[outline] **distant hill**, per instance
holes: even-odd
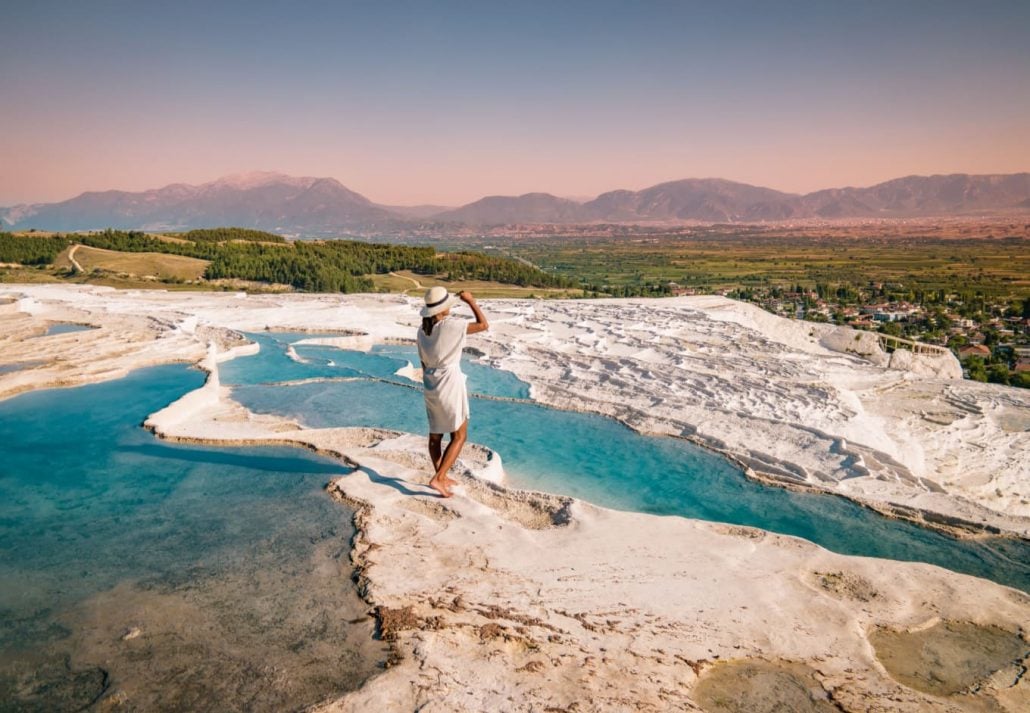
[[[582,204],[545,193],[529,193],[517,197],[497,196],[486,197],[457,209],[444,212],[432,216],[433,220],[474,225],[496,225],[516,223],[571,223],[589,220]]]
[[[0,228],[67,231],[107,228],[154,230],[180,230],[224,224],[304,236],[333,236],[347,233],[390,234],[460,225],[475,226],[546,223],[748,222],[816,218],[837,219],[939,217],[1030,211],[1030,174],[909,176],[864,188],[834,188],[801,195],[716,178],[690,179],[663,183],[639,191],[615,190],[583,203],[545,193],[529,193],[519,196],[490,196],[452,210],[436,206],[397,207],[378,205],[331,178],[293,177],[276,173],[260,172],[231,176],[197,186],[178,184],[141,192],[110,191],[85,193],[64,202],[0,208]]]
[[[418,220],[423,220],[447,211],[453,210],[454,206],[444,206],[425,204],[424,205],[406,206],[380,205],[380,207],[401,217]]]
[[[57,231],[111,228],[153,230],[169,230],[226,225],[289,233],[294,232],[317,235],[338,233],[343,230],[391,229],[403,220],[331,178],[292,177],[276,173],[256,172],[231,176],[197,186],[178,184],[141,192],[110,191],[85,193],[64,202],[16,207],[0,214],[0,219],[10,228],[35,227]]]
[[[991,212],[1026,208],[1030,199],[1030,172],[1004,175],[976,175],[960,174],[925,176],[910,176],[889,181],[866,188],[847,188],[818,191],[804,196],[802,202],[806,213],[822,217],[929,216],[958,215],[979,212]]]
[[[721,179],[688,179],[660,184],[637,192],[622,190],[606,193],[583,205],[592,219],[606,222],[671,221],[691,220],[716,222],[774,220],[796,217],[800,212],[799,196]]]
[[[866,188],[844,188],[819,191],[805,195],[792,194],[722,179],[688,179],[659,184],[639,191],[618,190],[605,193],[590,201],[579,203],[547,194],[534,193],[516,197],[497,196],[483,199],[454,210],[432,216],[434,220],[459,222],[474,225],[498,225],[514,223],[567,223],[590,222],[623,223],[660,222],[749,222],[812,218],[877,218],[966,215],[984,212],[1026,211],[1030,206],[1030,173],[1006,175],[981,175],[913,176],[897,179]]]

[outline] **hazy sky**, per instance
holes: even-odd
[[[485,195],[545,191],[566,196],[589,196],[615,188],[637,189],[668,179],[715,176],[800,192],[831,186],[864,185],[910,173],[1030,171],[1030,4],[1027,0],[743,2],[574,1],[435,2],[85,1],[5,3],[0,12],[0,205],[66,199],[84,190],[153,188],[174,182],[200,183],[231,173],[258,169],[335,178],[376,202],[461,204]]]

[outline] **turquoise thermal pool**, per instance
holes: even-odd
[[[139,707],[274,709],[302,707],[355,687],[376,671],[385,655],[349,579],[350,511],[328,498],[323,485],[348,469],[298,448],[235,448],[162,443],[140,427],[143,418],[203,383],[201,372],[176,364],[137,371],[122,379],[79,388],[36,391],[0,403],[0,699],[28,709],[78,709],[113,691],[125,691]],[[843,554],[926,562],[1030,591],[1030,544],[1010,539],[958,540],[905,522],[888,519],[837,496],[795,493],[750,481],[728,460],[678,439],[642,436],[607,418],[546,408],[530,401],[528,386],[511,374],[471,360],[465,366],[474,396],[469,438],[501,453],[510,485],[571,495],[606,507],[752,526],[801,537]],[[412,346],[382,346],[365,353],[294,344],[297,361],[289,357],[289,344],[309,335],[257,334],[261,353],[221,365],[220,376],[238,401],[254,411],[295,418],[311,427],[370,426],[425,433],[425,414],[418,386],[395,373],[416,357]],[[260,673],[269,666],[285,674],[275,678]]]
[[[300,449],[190,447],[161,442],[139,426],[145,416],[202,384],[205,375],[180,364],[139,370],[122,379],[78,388],[37,391],[0,402],[0,701],[4,710],[78,710],[111,690],[126,691],[136,710],[275,710],[300,708],[356,687],[377,669],[385,654],[372,637],[372,624],[350,581],[351,512],[326,496],[324,483],[349,471],[340,464]]]
[[[887,518],[838,496],[796,493],[750,481],[728,460],[679,439],[642,436],[605,417],[546,408],[526,401],[529,388],[512,374],[465,359],[471,393],[512,400],[473,399],[469,438],[500,453],[511,486],[571,495],[606,507],[745,525],[802,537],[838,553],[930,563],[1030,591],[1030,543],[1004,538],[961,540],[906,522]],[[220,372],[223,384],[234,385],[234,398],[253,411],[293,417],[310,427],[374,426],[423,434],[426,426],[422,397],[415,385],[394,373],[417,358],[414,347],[384,345],[365,353],[320,346],[293,345],[303,364],[287,357],[287,344],[311,335],[251,334],[262,345],[260,354],[224,364]],[[282,383],[309,379],[318,381],[290,385]]]

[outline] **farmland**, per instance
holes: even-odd
[[[819,284],[863,286],[872,283],[893,283],[914,291],[948,290],[980,292],[988,297],[1023,296],[1030,294],[1030,238],[868,240],[838,237],[833,238],[750,236],[743,240],[726,237],[655,236],[643,238],[596,240],[540,240],[509,244],[504,249],[556,275],[575,278],[603,293],[619,287],[637,287],[671,282],[701,292],[776,285],[814,287]]]

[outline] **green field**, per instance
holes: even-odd
[[[1024,297],[1030,295],[1030,240],[1023,238],[920,240],[891,241],[854,238],[819,239],[809,238],[690,239],[676,236],[631,239],[536,241],[503,246],[508,254],[526,259],[555,275],[574,277],[600,289],[671,282],[705,291],[735,288],[801,284],[809,289],[818,283],[864,285],[871,283],[892,283],[914,291],[980,292],[989,297]]]
[[[186,233],[173,237],[113,232],[62,237],[43,234],[0,237],[0,281],[65,279],[131,283],[134,287],[148,280],[171,284],[187,281],[225,289],[224,280],[291,285],[294,289],[321,291],[386,291],[414,293],[434,284],[445,284],[452,290],[469,289],[487,297],[551,297],[661,295],[676,292],[675,286],[705,292],[800,285],[809,290],[818,285],[861,288],[882,284],[894,292],[979,294],[989,300],[1030,297],[1030,236],[1012,227],[985,234],[983,226],[949,225],[948,235],[930,236],[927,227],[891,234],[881,225],[868,235],[856,228],[821,234],[810,228],[793,232],[721,227],[674,234],[625,235],[616,237],[555,235],[479,242],[480,254],[457,252],[470,246],[444,237],[432,246],[375,245],[343,241],[275,243],[276,236],[233,228]],[[82,243],[75,254],[86,274],[75,274],[66,255],[75,242]],[[977,238],[964,231],[979,228]],[[440,252],[444,244],[456,252]]]

